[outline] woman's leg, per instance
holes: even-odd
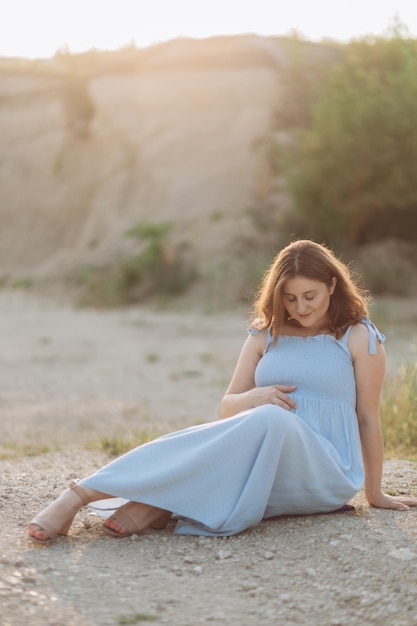
[[[60,534],[66,535],[78,510],[83,506],[91,502],[99,500],[114,497],[97,491],[88,487],[79,485],[76,481],[72,481],[68,489],[64,490],[57,499],[51,503],[39,514],[31,521],[28,527],[28,534],[31,539],[39,543],[48,543],[56,538]]]

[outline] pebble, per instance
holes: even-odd
[[[226,617],[225,613],[221,612],[216,612],[206,617],[207,622],[208,621],[212,621],[216,622],[225,623]]]
[[[291,601],[291,595],[288,593],[281,593],[279,597],[280,601],[284,603],[287,603]]]
[[[255,582],[250,581],[246,581],[241,583],[240,588],[243,591],[248,592],[253,591],[257,589],[259,585]]]
[[[409,561],[414,560],[417,558],[417,554],[408,548],[399,548],[399,549],[389,552],[389,556],[390,556],[396,559],[404,561]]]
[[[191,556],[185,556],[184,558],[184,562],[188,564],[192,564],[195,563],[195,558],[194,558]]]
[[[219,560],[223,560],[233,557],[232,552],[224,550],[219,550],[216,555],[216,559]]]

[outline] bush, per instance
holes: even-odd
[[[308,218],[309,236],[336,245],[345,242],[355,245],[389,236],[406,239],[415,238],[417,227],[417,103],[417,40],[404,37],[397,26],[391,39],[364,40],[348,44],[346,59],[334,69],[314,109],[310,129],[301,133],[290,161],[288,187],[296,209]]]
[[[126,237],[132,238],[139,249],[135,254],[109,266],[100,268],[88,267],[79,272],[76,281],[82,288],[80,303],[84,305],[109,307],[123,305],[156,297],[163,298],[175,296],[184,293],[196,276],[195,268],[186,255],[187,249],[186,243],[175,245],[168,239],[172,229],[171,223],[156,224],[145,222],[137,224],[125,233]]]
[[[332,42],[322,43],[314,43],[304,40],[295,33],[292,37],[285,37],[280,40],[283,45],[284,57],[280,65],[280,86],[281,94],[274,113],[274,124],[277,129],[287,131],[291,129],[310,127],[313,107],[333,66],[341,61],[345,55],[343,45]]]

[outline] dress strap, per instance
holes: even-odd
[[[343,336],[339,341],[342,345],[347,347],[347,343],[349,334],[351,330],[352,326],[349,326],[345,332]]]
[[[386,336],[380,332],[372,322],[366,317],[361,319],[361,323],[367,326],[369,333],[369,354],[374,355],[377,353],[376,347],[376,342],[377,340],[381,343],[385,342]]]
[[[272,338],[270,330],[270,327],[266,327],[268,328],[265,328],[266,343],[264,351],[264,354],[268,351],[270,347],[272,342]],[[251,327],[247,329],[249,334],[252,335],[257,335],[262,330],[256,327]]]

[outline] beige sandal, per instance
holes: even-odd
[[[102,525],[104,532],[109,535],[118,538],[125,538],[139,533],[149,525],[152,528],[159,530],[165,528],[171,518],[172,513],[161,510],[162,515],[157,516],[152,522],[144,523],[143,512],[141,508],[138,516],[138,503],[134,501],[130,501],[121,507],[105,521]],[[111,520],[124,529],[121,533],[107,525]]]
[[[37,543],[43,544],[47,544],[55,540],[58,535],[65,535],[67,534],[76,514],[81,507],[89,503],[89,499],[83,487],[76,481],[70,481],[69,490],[65,490],[60,496],[46,507],[42,512],[32,519],[28,527],[28,535],[31,540]],[[58,507],[67,508],[67,514],[65,522],[59,527],[50,520],[54,515],[54,510]],[[80,500],[80,504],[68,506],[64,502],[64,498],[70,489],[77,494]],[[43,532],[47,535],[44,539],[36,538],[35,533],[39,531]]]
[[[155,530],[162,530],[166,528],[168,524],[172,517],[172,513],[171,512],[167,512],[165,513],[164,513],[153,522],[150,524],[150,528],[154,529]]]

